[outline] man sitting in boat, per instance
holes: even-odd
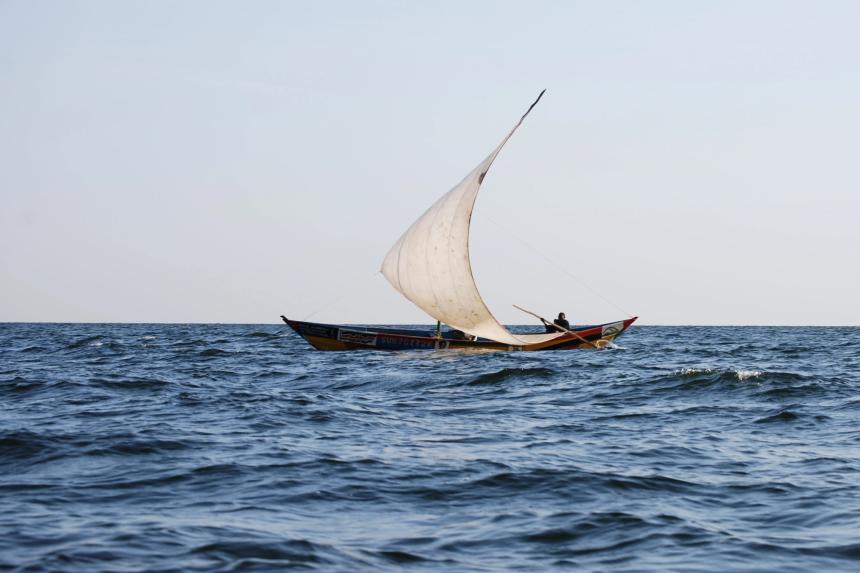
[[[561,327],[566,330],[570,330],[570,325],[568,321],[564,312],[560,312],[557,317],[553,322],[553,324]],[[560,331],[549,323],[545,323],[545,328],[547,333],[552,333]]]

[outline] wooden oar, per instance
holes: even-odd
[[[551,323],[542,317],[535,313],[518,306],[519,305],[511,305],[519,310],[535,317],[542,321],[545,325],[550,325],[559,330],[573,335],[580,340],[585,343],[590,345],[596,349],[601,349],[598,345],[585,339],[575,332],[559,325],[554,323]]]

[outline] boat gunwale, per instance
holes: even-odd
[[[410,332],[433,332],[428,330],[392,329],[360,325],[345,325],[294,320],[284,317],[284,321],[296,333],[317,349],[326,350],[387,350],[391,351],[411,349],[437,350],[452,349],[523,350],[535,350],[572,349],[593,347],[592,342],[606,338],[603,332],[604,327],[620,323],[622,328],[608,337],[610,341],[625,332],[639,317],[634,317],[593,325],[582,326],[573,328],[570,333],[563,333],[559,336],[546,341],[518,346],[511,345],[487,339],[466,340],[426,335],[406,334]],[[423,343],[414,347],[408,344],[401,347],[377,347],[375,341],[373,345],[368,345],[342,340],[338,337],[341,331],[353,332],[382,337],[398,338]],[[322,340],[330,340],[342,346],[342,348],[321,348],[307,337]],[[302,332],[304,326],[313,327],[328,330],[328,333],[316,333]],[[440,347],[438,343],[444,343],[444,347]]]

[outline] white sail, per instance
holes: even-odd
[[[480,295],[472,272],[469,254],[469,231],[472,212],[480,186],[489,168],[502,148],[542,96],[543,91],[493,152],[452,189],[433,204],[400,238],[387,254],[382,265],[382,273],[395,289],[435,319],[469,334],[512,345],[528,344],[556,338],[560,333],[533,335],[514,335],[498,322],[487,307]]]

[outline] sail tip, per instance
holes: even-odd
[[[523,116],[521,117],[520,122],[522,122],[525,118],[532,110],[537,104],[540,100],[546,91],[545,87],[540,93],[533,103],[531,104]]]

